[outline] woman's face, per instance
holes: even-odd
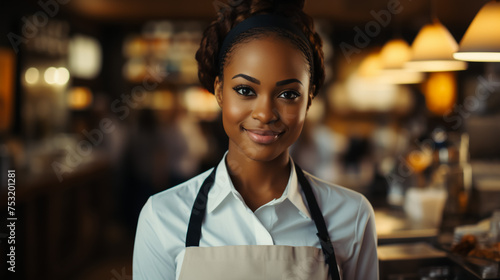
[[[288,152],[289,146],[293,144],[301,133],[308,108],[312,99],[312,92],[309,92],[309,77],[308,64],[301,51],[293,47],[290,42],[267,36],[237,45],[223,71],[223,84],[217,79],[215,83],[215,94],[222,111],[223,122],[224,128],[229,138],[229,153],[236,153],[258,161],[270,161]]]

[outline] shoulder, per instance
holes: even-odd
[[[354,207],[356,206],[365,208],[367,207],[371,208],[371,206],[367,199],[360,193],[327,181],[321,179],[309,173],[304,171],[304,173],[317,197],[319,203],[326,203],[344,207]]]
[[[376,240],[375,226],[374,221],[374,212],[372,207],[368,200],[361,194],[355,191],[346,188],[320,179],[308,173],[304,172],[314,192],[326,223],[337,253],[344,259],[348,259],[355,254],[360,242],[364,240]]]
[[[149,228],[149,234],[157,235],[159,239],[163,244],[183,243],[193,204],[197,194],[203,182],[211,170],[209,170],[200,174],[185,182],[151,196],[143,207],[139,219],[138,226],[138,230],[145,228]]]
[[[193,202],[204,179],[208,174],[209,170],[179,185],[156,194],[150,197],[143,207],[140,214],[138,222],[134,245],[134,255],[133,259],[134,273],[134,278],[153,279],[173,279],[177,260],[185,246],[185,236]]]
[[[305,172],[306,177],[310,183],[319,205],[323,213],[325,220],[329,221],[328,224],[332,225],[331,230],[338,229],[338,227],[342,227],[346,229],[350,228],[353,232],[363,231],[368,224],[374,221],[374,213],[373,208],[368,200],[362,194],[344,187],[325,181]]]

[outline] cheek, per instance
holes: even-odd
[[[226,104],[230,106],[226,106],[224,111],[228,116],[229,117],[235,120],[237,120],[243,116],[245,112],[245,108],[241,106],[238,103],[234,102],[233,102],[229,104]]]
[[[224,99],[223,107],[222,109],[223,119],[226,124],[231,124],[233,125],[240,122],[244,120],[245,116],[248,115],[248,106],[245,106],[242,101],[235,98],[231,96],[226,96]]]
[[[291,119],[287,120],[289,121],[290,136],[290,140],[292,143],[296,141],[298,139],[302,132],[305,121],[305,114],[299,114],[301,115],[296,115]]]
[[[301,105],[293,106],[284,106],[281,111],[281,118],[283,122],[290,126],[301,128],[303,125],[305,120],[306,114],[306,108],[307,106],[303,104],[299,104]]]

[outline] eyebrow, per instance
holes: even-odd
[[[288,79],[281,81],[277,82],[276,85],[276,86],[280,86],[285,85],[296,82],[302,85],[302,84],[299,79],[291,78],[293,79]]]
[[[232,77],[234,78],[231,79],[234,79],[238,77],[241,77],[247,80],[256,84],[260,85],[260,81],[257,79],[247,75],[243,74],[238,74]]]
[[[259,85],[261,84],[259,80],[253,77],[243,74],[238,74],[232,77],[232,79],[234,79],[238,77],[241,77],[249,81]],[[280,86],[285,85],[296,82],[302,85],[301,81],[297,79],[293,78],[292,79],[288,79],[276,82],[276,86]]]

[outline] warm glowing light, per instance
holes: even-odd
[[[380,53],[374,52],[373,52],[364,58],[359,67],[357,71],[359,76],[365,78],[372,78],[377,77],[382,69],[382,63],[380,55]]]
[[[38,82],[39,78],[39,72],[37,68],[31,67],[27,69],[25,73],[25,81],[29,84],[35,84]]]
[[[358,69],[358,74],[360,78],[370,79],[372,83],[391,84],[414,84],[422,82],[424,78],[423,73],[411,69],[401,68],[392,68],[388,69],[384,68],[385,63],[384,62],[384,54],[383,51],[379,53],[374,52],[370,54],[363,60]],[[388,64],[394,67],[404,65],[404,61],[401,60],[397,63]],[[386,52],[391,50],[386,49],[385,59],[390,59],[390,55]]]
[[[151,99],[150,103],[151,101],[150,107],[154,109],[163,110],[172,110],[175,105],[175,98],[174,94],[170,91],[166,90],[160,90],[158,91],[152,92]]]
[[[384,111],[389,110],[394,104],[397,88],[391,84],[382,82],[380,78],[382,67],[382,62],[380,52],[375,51],[366,56],[355,73],[348,78],[346,82],[346,88],[348,95],[348,101],[353,109],[361,111],[369,111],[369,110]]]
[[[409,69],[413,69],[418,71],[427,72],[438,72],[455,71],[459,71],[467,69],[466,63],[465,65],[463,61],[443,60],[434,60],[432,61],[411,61],[406,64]]]
[[[316,123],[320,122],[323,118],[325,114],[325,103],[324,99],[319,97],[315,97],[313,102],[312,102],[310,107],[306,116],[307,120],[312,121],[310,122]]]
[[[187,89],[184,95],[184,103],[188,111],[189,112],[203,119],[213,119],[218,115],[216,114],[221,110],[213,94],[204,89],[199,87],[194,86]]]
[[[467,64],[462,61],[458,61],[453,58],[453,54],[458,50],[458,46],[455,40],[446,28],[439,21],[435,20],[434,23],[426,25],[420,30],[412,45],[412,57],[410,61],[404,64],[409,68],[419,71],[428,72],[455,71],[464,70],[467,68]]]
[[[99,41],[91,37],[83,35],[75,35],[70,41],[68,49],[68,61],[69,67],[73,76],[86,79],[93,79],[99,74],[102,62],[102,50]]]
[[[421,83],[424,78],[424,74],[418,71],[406,68],[405,65],[411,58],[411,48],[406,41],[399,39],[393,39],[385,44],[380,53],[381,64],[382,68],[379,75],[382,82],[396,84],[414,84]]]
[[[18,58],[15,53],[11,48],[4,47],[0,47],[0,135],[10,135],[10,129],[13,124],[14,110],[18,110],[18,108],[15,104],[15,91],[14,89],[16,77],[16,62]],[[2,146],[0,150],[4,150]]]
[[[147,41],[143,38],[139,36],[132,36],[128,38],[125,41],[123,49],[123,53],[126,57],[130,58],[134,58],[141,57],[145,56],[148,51],[148,45]]]
[[[500,1],[491,1],[483,6],[470,25],[460,43],[459,50],[453,55],[455,59],[470,61],[500,62]]]
[[[420,151],[422,150],[412,150],[407,156],[407,161],[409,165],[415,172],[419,173],[426,169],[432,162],[432,152],[431,152],[427,150]]]
[[[143,59],[130,59],[123,67],[122,69],[124,77],[128,80],[134,82],[141,82],[143,79],[147,74],[147,62]]]
[[[70,76],[69,72],[66,68],[62,67],[58,68],[55,74],[55,83],[59,85],[65,85],[69,80]]]
[[[68,98],[68,106],[70,109],[77,110],[81,110],[87,108],[92,102],[93,98],[92,93],[90,89],[86,87],[74,87],[69,91]]]
[[[396,101],[398,91],[398,87],[395,85],[387,83],[382,83],[377,79],[368,79],[353,75],[347,80],[346,85],[348,96],[348,100],[352,108],[359,111],[368,111],[372,110],[377,111],[387,111],[393,108]]]
[[[425,76],[424,73],[416,71],[410,69],[406,69],[383,69],[380,73],[380,78],[381,82],[395,84],[417,84],[423,81]]]
[[[432,112],[439,115],[450,113],[456,100],[456,82],[455,75],[450,72],[438,72],[436,73],[431,73],[425,85],[424,90],[427,108]]]
[[[460,60],[476,62],[500,62],[500,52],[458,52],[454,54],[454,58]]]
[[[404,68],[405,63],[410,60],[411,56],[411,49],[407,42],[401,39],[393,39],[386,43],[382,49],[380,54],[383,68],[388,69],[399,69]]]
[[[57,69],[54,67],[50,67],[46,69],[44,73],[44,79],[47,84],[51,85],[56,83],[56,77]]]
[[[69,81],[70,75],[69,71],[66,68],[62,67],[57,68],[53,67],[50,67],[45,70],[44,75],[44,79],[47,84],[52,85],[64,85]]]

